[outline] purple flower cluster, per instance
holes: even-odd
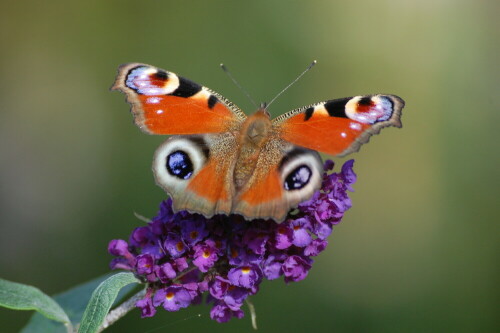
[[[208,219],[198,214],[191,214],[185,211],[173,213],[171,199],[162,202],[159,213],[148,225],[136,228],[131,234],[128,242],[121,240],[112,240],[108,247],[109,253],[116,257],[111,263],[111,269],[125,269],[133,272],[148,285],[146,296],[135,304],[142,310],[142,317],[154,316],[157,307],[161,306],[168,311],[175,311],[201,302],[202,294],[208,292],[207,301],[213,304],[211,318],[219,322],[226,322],[232,317],[242,318],[244,314],[241,307],[248,296],[257,293],[260,284],[263,279],[273,280],[283,276],[286,283],[305,279],[313,263],[312,257],[316,256],[327,247],[327,237],[332,233],[332,227],[340,222],[343,215],[352,205],[346,191],[352,191],[351,185],[357,180],[352,168],[354,160],[345,162],[340,173],[327,174],[334,166],[333,161],[327,161],[321,190],[317,191],[310,200],[299,205],[298,209],[292,211],[284,222],[278,223],[272,220],[259,220],[247,221],[237,215],[219,215]]]

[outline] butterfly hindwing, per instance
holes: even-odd
[[[240,124],[246,117],[239,108],[220,95],[201,85],[172,73],[150,65],[136,63],[124,64],[119,68],[117,77],[112,89],[121,91],[127,95],[127,101],[131,106],[135,122],[142,130],[150,134],[188,134],[219,133],[228,131]]]
[[[360,146],[368,141],[371,135],[379,133],[381,128],[389,126],[401,127],[400,115],[405,102],[396,95],[366,95],[332,100],[311,105],[291,111],[273,120],[273,125],[277,133],[285,140],[304,147],[337,156],[343,156],[358,150]]]
[[[234,188],[232,181],[236,150],[226,148],[235,146],[235,137],[227,133],[220,134],[192,135],[173,136],[168,139],[157,149],[153,162],[153,170],[157,184],[170,194],[173,200],[174,211],[185,210],[202,214],[208,217],[218,213],[231,214],[231,207],[234,194]]]
[[[233,211],[246,217],[271,218],[279,222],[285,218],[291,208],[295,207],[301,202],[310,198],[314,192],[321,187],[323,173],[322,160],[317,152],[291,144],[280,139],[272,138],[261,150],[254,172],[243,188],[237,193]]]

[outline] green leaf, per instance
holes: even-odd
[[[97,287],[100,284],[115,273],[110,273],[83,284],[77,286],[65,292],[58,294],[53,297],[67,313],[74,327],[80,322],[86,307],[91,297],[92,293]],[[27,325],[23,329],[20,333],[64,333],[68,331],[62,324],[49,320],[36,312],[31,318]],[[134,285],[128,285],[121,290],[115,301],[115,305],[121,302],[125,297],[129,293],[137,286]]]
[[[96,333],[103,322],[105,317],[108,313],[118,294],[121,289],[126,286],[133,283],[141,283],[132,273],[119,273],[110,277],[101,283],[94,291],[83,316],[78,332],[81,333]]]
[[[0,279],[0,305],[15,310],[33,310],[37,311],[47,318],[63,323],[68,324],[71,322],[68,316],[55,300],[45,294],[37,288],[31,286]]]

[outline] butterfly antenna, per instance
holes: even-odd
[[[245,94],[255,107],[256,108],[258,108],[256,103],[250,95],[236,80],[232,75],[226,66],[222,63],[220,65],[222,69],[228,76],[239,89]]]
[[[318,62],[315,59],[298,77],[287,86],[280,92],[267,104],[266,109],[283,93],[294,84],[306,73]]]

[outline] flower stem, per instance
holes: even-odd
[[[135,308],[135,305],[137,301],[143,298],[146,293],[146,288],[137,293],[129,299],[121,304],[117,307],[108,313],[103,322],[97,333],[101,332],[108,327],[124,316],[130,311]]]
[[[246,302],[250,312],[251,317],[251,321],[253,329],[256,330],[257,330],[257,328],[256,313],[255,308],[252,302],[247,298],[245,301]]]

